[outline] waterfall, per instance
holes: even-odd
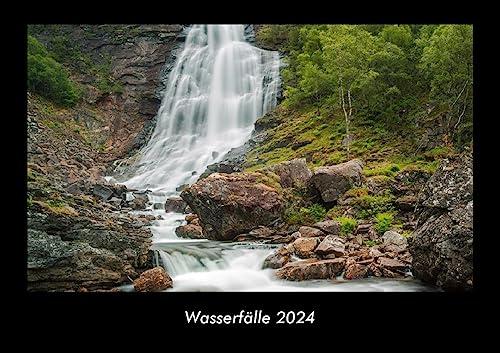
[[[280,62],[278,53],[257,48],[244,41],[244,25],[194,25],[189,29],[183,49],[170,73],[160,108],[157,117],[157,123],[150,140],[140,152],[136,161],[131,167],[134,176],[123,182],[130,188],[145,188],[168,195],[174,195],[178,186],[184,184],[192,184],[208,165],[220,161],[229,150],[242,144],[249,138],[256,118],[263,115],[275,106],[280,82],[279,72]]]

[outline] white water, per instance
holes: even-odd
[[[148,196],[151,203],[164,203],[167,197],[179,194],[175,189],[180,185],[193,183],[209,164],[220,161],[231,148],[240,146],[248,139],[252,131],[254,121],[276,105],[276,98],[280,83],[278,53],[259,49],[244,42],[244,25],[194,25],[189,30],[184,48],[168,78],[168,82],[157,119],[157,124],[150,140],[140,153],[138,159],[131,167],[132,177],[122,182],[130,188],[153,190]],[[145,212],[164,217],[151,226],[158,264],[163,265],[174,281],[173,291],[298,291],[318,290],[337,291],[422,290],[426,288],[414,281],[389,281],[369,279],[361,281],[324,280],[296,283],[279,280],[274,276],[274,270],[262,270],[263,260],[273,251],[272,247],[255,244],[225,243],[203,240],[189,240],[178,238],[175,234],[175,227],[185,223],[184,215],[151,209]]]

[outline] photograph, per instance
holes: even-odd
[[[84,292],[115,292],[126,297],[177,296],[171,292],[437,292],[470,293],[474,291],[473,272],[473,141],[473,23],[201,24],[52,24],[26,23],[26,133],[27,137],[26,254],[26,292],[69,292],[68,296],[85,296]],[[243,307],[231,313],[231,323],[266,320],[264,312],[245,312]],[[284,311],[279,322],[314,321],[311,312]],[[184,319],[222,324],[226,317],[209,316],[202,311],[192,311]]]

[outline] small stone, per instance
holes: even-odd
[[[134,281],[133,283],[135,291],[140,292],[148,292],[161,291],[172,287],[172,280],[170,277],[162,267],[156,267],[142,273],[139,278]]]

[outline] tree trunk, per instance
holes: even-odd
[[[345,100],[344,93],[344,89],[342,83],[342,79],[340,82],[340,88],[339,92],[341,97],[341,105],[344,113],[346,126],[346,140],[347,154],[347,158],[350,158],[349,134],[349,125],[350,115],[347,110]],[[350,94],[350,90],[348,90],[348,94]],[[350,102],[350,97],[349,100]]]

